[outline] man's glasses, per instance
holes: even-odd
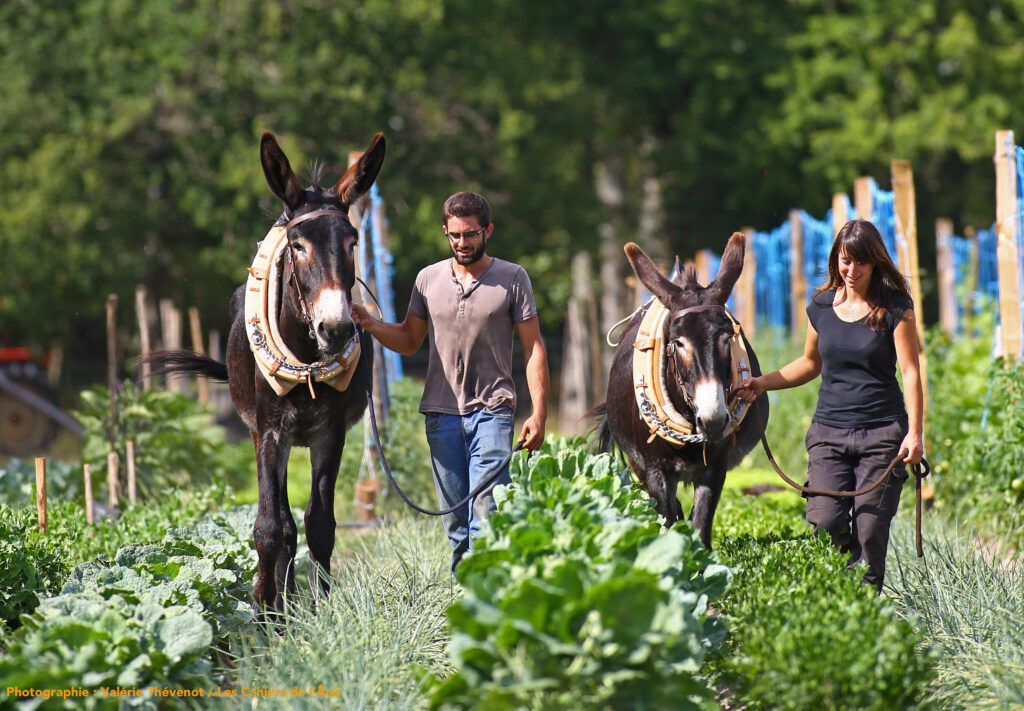
[[[477,230],[460,232],[449,232],[445,231],[445,233],[451,241],[458,241],[462,239],[469,241],[473,240],[483,234],[486,228],[482,228]]]

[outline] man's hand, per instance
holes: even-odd
[[[370,326],[375,319],[373,318],[362,304],[352,304],[351,309],[352,319],[355,324],[367,331],[371,331]]]
[[[518,440],[519,443],[525,443],[524,448],[531,452],[539,449],[543,442],[545,429],[543,419],[534,414],[527,418],[523,425],[522,432]]]

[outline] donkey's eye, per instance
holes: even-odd
[[[304,246],[297,242],[292,242],[291,244],[292,248],[297,255],[306,255],[306,250]]]
[[[721,355],[725,356],[729,355],[731,347],[731,342],[732,338],[731,335],[725,334],[719,338],[718,347]]]

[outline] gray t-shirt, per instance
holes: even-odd
[[[417,275],[407,313],[428,321],[429,362],[420,411],[464,415],[483,409],[492,409],[504,406],[516,408],[516,392],[511,373],[511,365],[514,325],[537,315],[537,311],[528,274],[520,265],[495,258],[483,274],[465,292],[453,273],[450,258],[426,267]]]

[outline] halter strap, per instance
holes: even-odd
[[[681,309],[671,313],[670,320],[673,321],[689,313],[713,310],[725,310],[728,314],[728,310],[724,305],[716,304],[705,304]]]
[[[301,317],[308,327],[308,335],[311,340],[315,340],[316,336],[312,324],[311,312],[299,286],[295,273],[291,239],[289,239],[287,249],[290,276],[289,281],[299,304]],[[330,214],[348,216],[346,212],[333,208],[321,208],[293,218],[284,226],[286,233],[292,227],[306,221]]]
[[[348,213],[335,208],[322,208],[293,218],[283,226],[287,230],[300,223],[328,214],[338,214],[347,217]]]

